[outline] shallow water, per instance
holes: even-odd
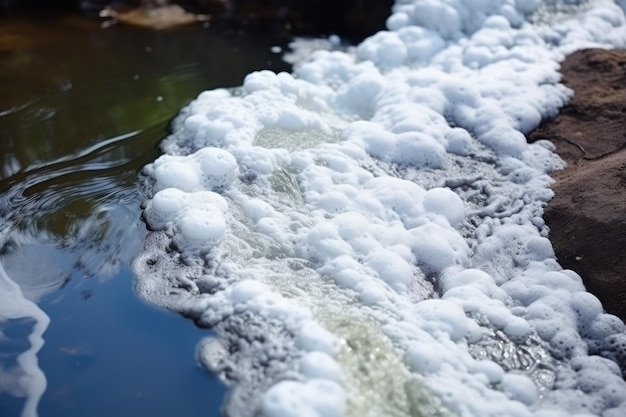
[[[129,264],[140,248],[146,232],[139,218],[142,198],[135,180],[139,169],[158,155],[158,143],[166,134],[168,122],[183,105],[205,89],[240,85],[244,76],[255,69],[289,69],[271,49],[274,45],[284,47],[285,41],[237,31],[217,30],[199,26],[158,32],[119,26],[102,29],[97,21],[74,16],[3,17],[0,21],[0,213],[1,261],[11,279],[19,284],[27,298],[36,301],[51,319],[38,360],[49,382],[39,408],[40,416],[181,415],[218,415],[225,389],[218,380],[196,366],[193,356],[195,345],[206,332],[174,314],[145,305],[134,296]],[[0,385],[0,416],[19,416],[24,400],[1,391],[11,377],[2,373],[28,345],[27,336],[33,324],[27,320],[12,320],[0,324],[6,338],[0,341],[0,375],[6,383]]]

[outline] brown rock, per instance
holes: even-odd
[[[104,8],[100,13],[100,17],[111,18],[103,27],[108,27],[114,22],[122,22],[127,24],[160,30],[210,20],[210,16],[201,14],[195,14],[187,12],[180,6],[173,4],[174,5],[152,6],[144,6],[121,12],[109,7]]]
[[[613,51],[592,49],[577,52],[569,56],[562,64],[563,83],[575,91],[573,99],[554,120],[545,123],[528,137],[530,141],[542,138],[551,139],[557,147],[557,151],[567,163],[567,167],[553,175],[556,181],[553,187],[555,196],[546,209],[545,218],[557,257],[562,266],[580,274],[588,290],[599,298],[607,311],[626,321],[626,51]]]

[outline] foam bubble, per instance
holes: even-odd
[[[305,382],[289,381],[282,381],[271,387],[263,396],[262,413],[269,417],[339,417],[344,414],[345,400],[342,389],[336,383],[323,379],[313,379]]]
[[[193,156],[202,170],[204,187],[209,190],[216,190],[228,188],[232,184],[238,173],[238,169],[237,162],[233,155],[223,149],[207,147],[196,152]]]
[[[424,196],[422,204],[426,210],[435,213],[440,214],[454,227],[458,229],[462,224],[465,218],[465,213],[463,203],[457,194],[448,189],[442,188],[434,188],[429,190]]]
[[[299,348],[308,352],[317,351],[333,356],[338,352],[338,340],[330,333],[316,322],[312,320],[306,320],[300,324],[299,330],[296,336],[296,343]]]
[[[182,217],[179,222],[179,226],[182,236],[186,239],[194,241],[204,241],[211,242],[212,244],[221,242],[224,238],[226,227],[225,221],[220,211],[213,209],[189,209]]]
[[[425,344],[421,345],[416,344],[407,351],[407,360],[410,366],[416,371],[422,374],[428,374],[439,370],[442,363],[441,351],[434,346]]]
[[[434,336],[445,335],[454,341],[462,339],[467,333],[467,319],[462,309],[455,304],[444,300],[425,300],[415,306],[414,313],[419,314],[423,322],[422,327]]]
[[[188,161],[182,157],[165,155],[154,161],[154,176],[160,189],[173,188],[188,192],[195,191],[201,189],[200,170],[199,166],[192,161]]]
[[[327,354],[319,351],[312,351],[304,355],[299,364],[299,370],[305,378],[314,379],[319,378],[331,380],[341,383],[343,379],[343,373],[341,368],[335,360]]]
[[[172,213],[176,214],[181,210],[182,206],[181,201],[184,197],[181,197],[183,193],[182,191],[176,188],[167,188],[155,194],[151,202],[154,210],[165,217],[169,217]]]
[[[481,374],[485,376],[490,384],[495,384],[501,382],[505,374],[505,373],[501,366],[491,361],[487,360],[481,360],[483,361],[478,361],[471,366],[470,371],[476,374]],[[511,383],[510,379],[507,383]]]
[[[509,398],[516,400],[528,405],[532,404],[537,400],[539,393],[533,381],[526,376],[512,373],[508,373],[502,377],[500,384],[501,384],[503,390]]]

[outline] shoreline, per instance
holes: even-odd
[[[561,71],[564,84],[575,92],[571,101],[564,107],[556,118],[545,122],[528,136],[529,142],[545,138],[550,140],[556,145],[556,151],[567,164],[565,168],[551,174],[555,182],[552,188],[555,195],[545,209],[544,218],[550,229],[550,236],[558,261],[564,268],[573,270],[581,276],[588,291],[599,298],[607,312],[626,320],[626,261],[622,253],[626,245],[626,168],[626,56],[625,50],[587,49],[572,53],[563,61]]]

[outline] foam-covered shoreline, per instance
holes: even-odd
[[[559,83],[558,62],[566,52],[585,46],[626,46],[624,11],[610,1],[596,1],[562,9],[532,2],[397,1],[385,32],[372,35],[350,53],[319,51],[290,74],[262,71],[247,76],[241,89],[205,91],[177,117],[173,133],[162,145],[166,154],[144,169],[145,220],[153,232],[134,264],[137,291],[147,300],[180,312],[215,330],[216,336],[198,346],[199,362],[234,386],[225,407],[226,415],[307,416],[449,414],[466,416],[591,414],[611,417],[626,414],[626,384],[622,377],[626,347],[625,324],[604,312],[597,299],[585,291],[579,276],[558,266],[541,215],[551,195],[549,172],[562,165],[548,142],[527,143],[523,135],[557,112],[571,93]]]

